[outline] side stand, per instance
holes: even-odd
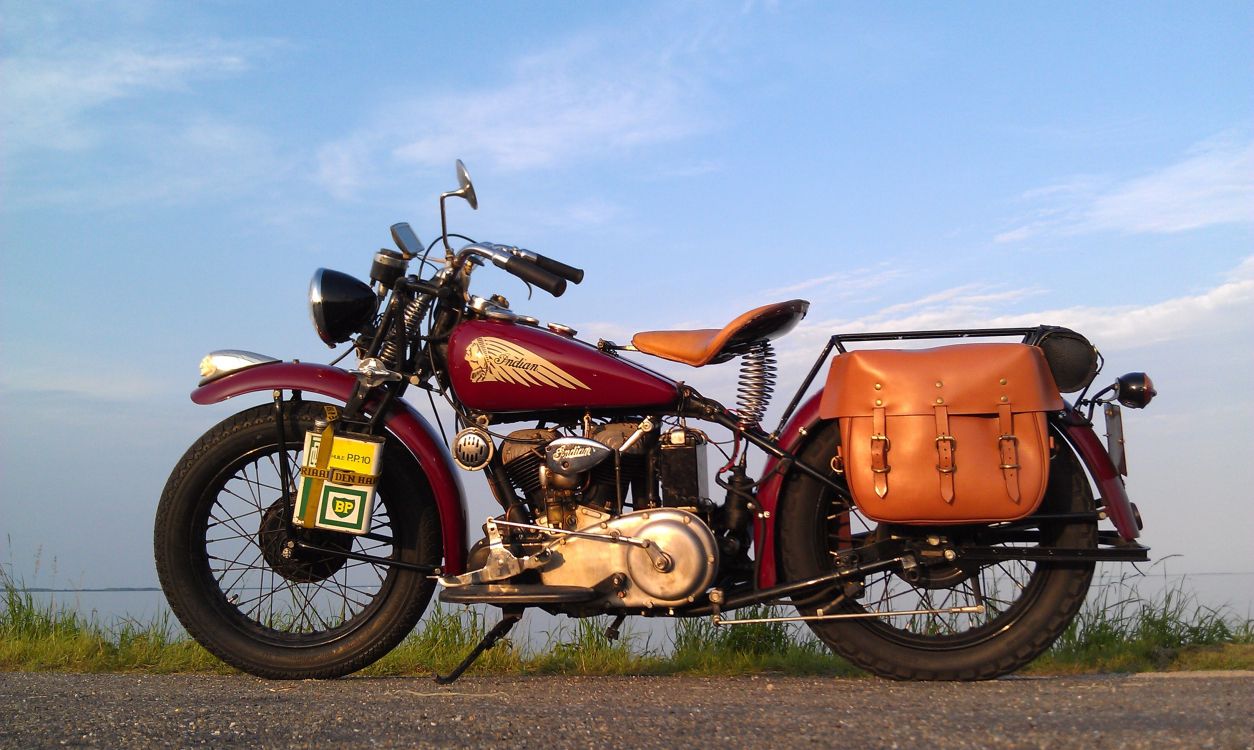
[[[505,636],[522,617],[522,610],[508,610],[503,612],[502,619],[498,623],[452,672],[445,676],[435,675],[435,682],[440,685],[450,684],[459,678],[474,662],[482,653],[492,648],[499,640]]]

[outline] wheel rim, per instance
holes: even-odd
[[[218,609],[238,628],[263,641],[285,646],[315,646],[342,638],[367,621],[394,586],[396,575],[390,567],[333,554],[304,552],[287,544],[299,539],[328,548],[384,558],[396,556],[396,529],[381,486],[377,492],[368,536],[352,536],[333,532],[297,530],[295,539],[288,539],[282,517],[282,496],[277,444],[250,451],[222,470],[208,486],[198,509],[192,546],[202,572],[201,581]],[[289,468],[299,467],[300,451],[288,450]],[[291,477],[291,493],[295,498],[295,476]],[[285,547],[293,557],[282,557]]]
[[[842,603],[834,612],[840,614],[859,614],[894,611],[950,610],[982,606],[979,612],[936,612],[859,620],[862,626],[871,629],[887,640],[916,649],[935,650],[964,649],[992,639],[1014,625],[1043,589],[1051,567],[1032,562],[1010,560],[960,570],[952,566],[941,566],[931,579],[914,582],[905,579],[897,569],[875,572],[866,575],[862,597]],[[839,512],[830,502],[821,504],[820,517],[816,526],[824,536],[822,549],[831,550],[849,549],[873,539],[881,529],[854,509],[846,513]],[[1047,537],[1049,532],[1042,530],[1042,536]]]

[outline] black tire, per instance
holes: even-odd
[[[1065,629],[1083,604],[1095,567],[1094,563],[1038,563],[1013,561],[951,568],[915,585],[893,570],[867,574],[865,594],[824,612],[828,614],[859,614],[871,611],[938,609],[983,604],[985,613],[812,621],[808,623],[816,635],[835,652],[859,666],[880,676],[901,680],[985,680],[1014,672],[1045,651]],[[780,562],[787,580],[804,580],[834,569],[832,549],[857,547],[874,537],[878,527],[855,510],[845,513],[833,490],[806,476],[794,472],[782,492],[779,524]],[[1062,437],[1055,437],[1057,448],[1040,513],[1086,512],[1095,508],[1091,490],[1081,465]],[[1096,520],[1039,523],[1038,546],[1093,548],[1097,543]],[[839,438],[835,422],[817,432],[800,457],[811,466],[827,466]],[[980,533],[976,528],[950,527],[941,531],[955,539]],[[894,535],[936,533],[894,525]],[[801,607],[802,614],[815,614],[815,609]]]
[[[411,631],[430,601],[435,583],[422,573],[348,559],[344,555],[299,553],[288,559],[280,554],[288,539],[282,513],[275,411],[272,404],[246,410],[215,425],[186,452],[167,481],[156,515],[154,542],[157,573],[172,611],[194,639],[225,662],[259,677],[281,679],[332,678],[356,671],[385,655]],[[383,469],[378,482],[371,535],[357,536],[323,531],[295,532],[321,546],[433,566],[441,564],[442,547],[437,513],[425,475],[404,447],[390,437],[384,449]],[[305,434],[324,413],[324,405],[312,402],[285,403],[285,429],[290,465],[295,468]]]

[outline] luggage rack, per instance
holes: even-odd
[[[834,334],[822,350],[803,382],[784,411],[778,424],[770,436],[773,441],[777,439],[819,371],[834,349],[840,354],[848,353],[845,344],[855,342],[1000,337],[1021,336],[1023,344],[1033,344],[1046,332],[1054,329],[1050,326],[1030,327],[958,329],[947,329],[916,331],[899,331]]]

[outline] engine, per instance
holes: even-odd
[[[705,519],[712,508],[705,489],[705,439],[701,433],[676,427],[661,434],[650,418],[639,420],[585,425],[582,436],[566,435],[554,428],[523,429],[509,434],[500,446],[501,461],[511,482],[526,498],[537,524],[556,530],[579,531],[580,535],[554,535],[546,545],[551,551],[550,559],[538,572],[545,585],[589,587],[607,592],[604,605],[644,609],[682,605],[707,589],[718,570],[719,544]]]
[[[676,427],[658,436],[651,420],[616,422],[591,425],[583,437],[564,436],[555,428],[517,430],[506,437],[500,448],[502,463],[512,484],[524,494],[537,520],[556,528],[575,529],[579,524],[574,509],[584,506],[617,515],[629,507],[637,510],[658,507],[684,508],[699,513],[709,510],[705,456],[706,440],[701,433]]]

